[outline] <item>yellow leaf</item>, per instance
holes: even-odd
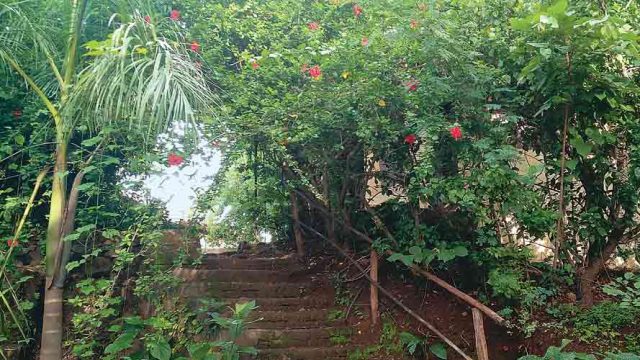
[[[351,73],[351,72],[348,71],[344,71],[341,75],[343,79],[348,79],[350,77]]]
[[[378,102],[378,106],[382,107],[386,107],[386,105],[387,105],[385,100],[384,99],[380,99]]]

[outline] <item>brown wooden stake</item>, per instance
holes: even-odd
[[[488,350],[484,328],[483,321],[483,315],[481,311],[476,308],[472,308],[473,320],[475,334],[476,352],[478,360],[489,360]]]
[[[298,208],[297,198],[294,191],[290,191],[291,212],[293,221],[293,228],[296,245],[297,255],[301,258],[305,256],[304,241],[300,227],[299,209]]]
[[[370,287],[371,318],[372,324],[374,326],[378,324],[380,318],[379,309],[378,288],[372,283]],[[370,257],[370,266],[371,264],[370,272],[370,276],[373,281],[378,282],[378,255],[376,251],[372,249]]]

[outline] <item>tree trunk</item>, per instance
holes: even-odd
[[[595,255],[589,258],[589,265],[581,270],[579,278],[579,292],[582,297],[581,302],[583,305],[588,307],[593,305],[594,301],[594,294],[593,290],[594,284],[606,263],[611,257],[615,251],[620,241],[620,236],[612,235],[611,234],[610,239],[604,249],[599,255]]]
[[[334,242],[336,241],[335,222],[335,216],[333,216],[334,210],[332,205],[330,189],[329,178],[329,172],[327,163],[325,162],[323,170],[322,179],[322,185],[323,195],[326,201],[326,206],[332,216],[325,217],[325,225],[327,236],[330,240]]]
[[[63,318],[63,289],[55,287],[45,288],[43,319],[42,337],[40,353],[40,360],[58,360],[62,359]]]
[[[296,246],[297,254],[301,259],[305,256],[304,243],[303,237],[300,228],[300,222],[299,211],[298,207],[297,198],[293,190],[288,194],[290,195],[291,209],[291,214],[293,221],[293,228]]]
[[[81,185],[84,175],[84,171],[80,171],[75,177],[67,202],[62,229],[61,242],[61,246],[57,249],[61,252],[57,254],[56,259],[54,279],[54,286],[61,288],[63,288],[67,273],[66,268],[66,264],[68,263],[71,251],[71,241],[64,241],[65,237],[73,232],[75,228],[75,218],[77,207],[79,192],[79,186]]]
[[[63,288],[51,286],[56,272],[56,259],[63,231],[63,222],[66,203],[66,174],[67,168],[66,157],[67,143],[59,140],[56,150],[56,160],[53,172],[52,192],[46,242],[46,279],[43,321],[43,328],[41,341],[40,360],[60,360],[62,356],[62,306]]]
[[[61,238],[62,232],[62,228],[66,206],[66,173],[67,169],[66,156],[67,145],[64,142],[57,145],[55,156],[56,160],[53,172],[52,191],[47,231],[46,246],[46,273],[47,277],[53,277],[55,272],[55,259]]]

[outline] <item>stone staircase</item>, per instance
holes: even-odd
[[[180,268],[175,271],[176,275],[186,281],[181,290],[181,297],[194,299],[207,298],[222,300],[231,305],[235,303],[255,300],[258,307],[251,315],[252,320],[239,343],[256,347],[259,352],[257,359],[297,360],[332,359],[346,359],[351,346],[343,346],[336,344],[335,336],[349,330],[345,321],[329,321],[331,309],[334,303],[333,289],[319,277],[307,272],[294,256],[272,257],[243,257],[231,255],[205,255],[199,268]]]

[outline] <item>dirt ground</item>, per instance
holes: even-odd
[[[386,264],[380,270],[380,284],[406,305],[432,324],[470,356],[475,357],[475,344],[471,310],[468,305],[435,284],[417,284],[415,278],[404,279],[393,273],[393,266]],[[484,323],[489,350],[489,357],[493,360],[514,360],[528,354],[542,355],[549,346],[558,346],[566,336],[559,332],[541,328],[534,332],[532,336],[525,338],[518,328],[509,328],[496,324],[486,316]],[[408,331],[416,335],[425,336],[434,342],[439,342],[438,338],[430,334],[427,328],[412,317],[390,300],[380,294],[380,309],[385,320],[391,321],[402,331]],[[351,340],[353,344],[375,344],[380,336],[380,328],[371,327],[368,316],[355,317],[353,308],[350,312],[349,321],[354,328],[354,336]],[[348,279],[358,278],[359,271],[344,260],[332,256],[314,258],[315,268],[324,267],[325,283],[334,273],[343,272]],[[361,312],[368,315],[369,307],[369,286],[366,278],[347,282],[350,295],[361,293],[353,305]],[[565,349],[580,352],[590,352],[599,350],[594,345],[574,341]],[[542,309],[539,313],[534,314],[534,319],[542,323],[552,320]],[[451,349],[448,349],[448,359],[462,358]],[[559,302],[572,302],[571,298],[560,297],[552,301]],[[484,304],[497,311],[501,308],[497,304],[487,303]],[[619,329],[623,333],[637,331],[637,329]],[[362,263],[366,268],[367,260],[362,258]],[[599,300],[605,300],[601,294]],[[446,279],[452,283],[454,279]]]

